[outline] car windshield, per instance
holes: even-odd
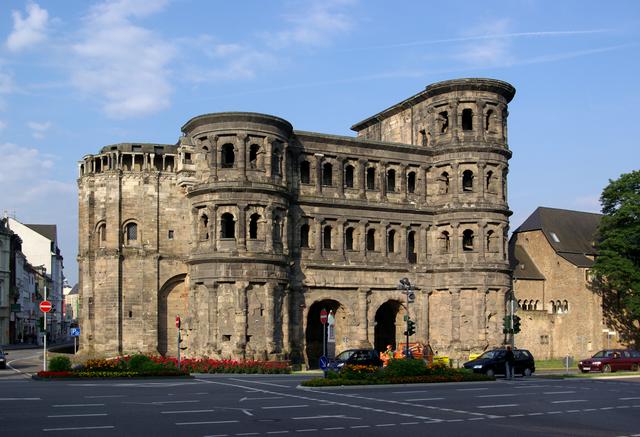
[[[500,350],[491,350],[493,351],[488,351],[484,353],[480,356],[477,358],[482,359],[492,359],[501,356],[504,351]]]
[[[345,361],[347,361],[355,351],[351,350],[350,350],[340,353],[336,358],[336,360]]]

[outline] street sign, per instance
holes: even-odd
[[[178,328],[178,330],[181,326],[181,321],[180,316],[176,316],[175,322],[176,324],[176,328]]]
[[[80,328],[78,327],[74,327],[76,328],[70,328],[70,336],[73,337],[79,337],[80,335]]]
[[[327,357],[325,356],[321,356],[319,360],[319,365],[320,369],[324,371],[328,370],[329,365],[329,361]]]
[[[39,306],[40,311],[46,313],[50,312],[52,308],[52,305],[50,301],[45,300],[40,303]]]
[[[326,310],[327,309],[322,309],[320,313],[320,320],[321,324],[325,325],[327,322],[328,314]]]

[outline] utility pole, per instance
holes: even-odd
[[[414,287],[406,277],[400,280],[398,285],[398,289],[402,289],[404,294],[406,295],[406,304],[405,327],[406,329],[405,334],[406,338],[405,349],[405,357],[408,358],[410,354],[409,345],[409,339],[413,325],[410,319],[409,310],[409,304],[415,300]]]

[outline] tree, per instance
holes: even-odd
[[[608,319],[626,341],[639,340],[640,322],[640,170],[621,175],[615,182],[610,180],[609,184],[603,191],[600,199],[602,206],[603,217],[598,228],[597,256],[592,270],[593,284],[603,296],[603,305]]]

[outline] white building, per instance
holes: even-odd
[[[10,251],[11,233],[6,227],[4,220],[0,220],[0,344],[9,344],[10,308],[10,278],[11,276],[10,267],[11,249]]]
[[[57,339],[65,336],[63,318],[63,286],[64,282],[63,265],[63,259],[57,243],[57,225],[41,224],[24,224],[9,216],[8,221],[8,227],[22,239],[22,251],[31,265],[35,267],[42,266],[46,269],[46,274],[51,280],[51,288],[47,290],[47,298],[52,304],[52,311],[48,317],[50,323],[50,339]]]

